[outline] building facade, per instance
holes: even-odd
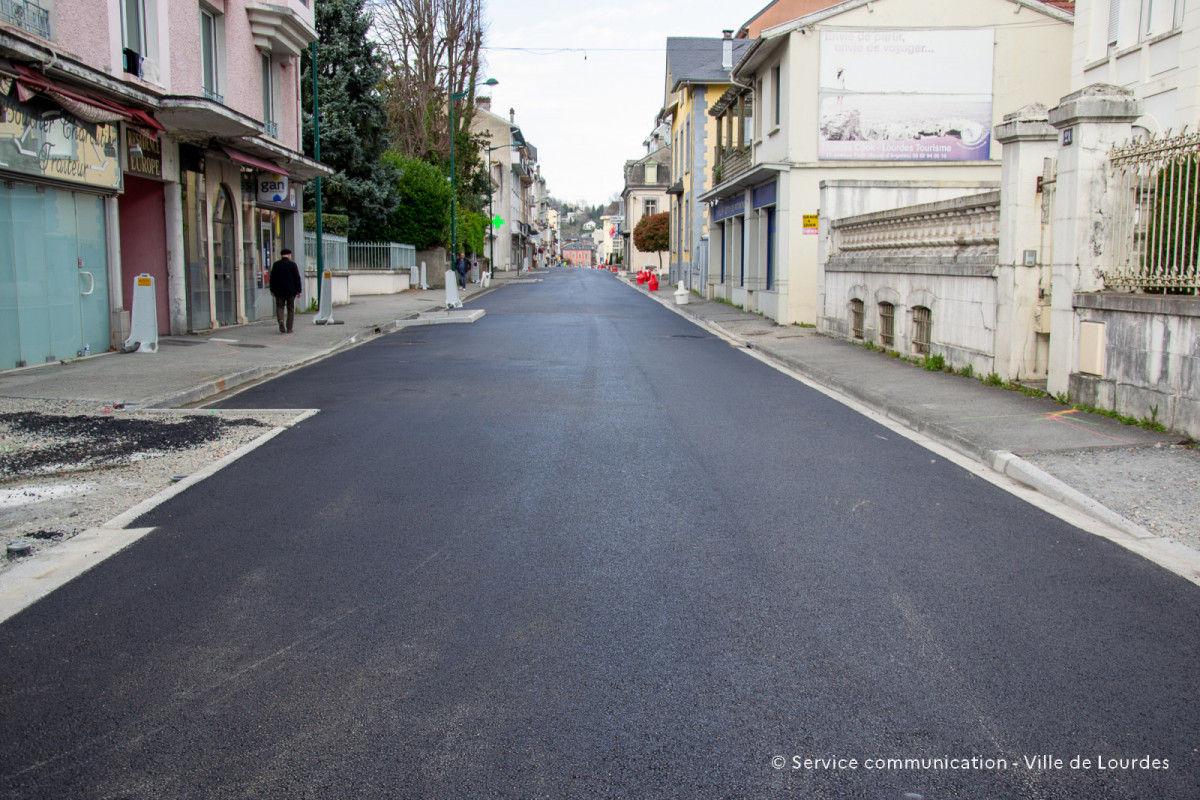
[[[671,174],[673,181],[667,191],[671,216],[670,280],[674,283],[682,283],[689,289],[705,284],[709,252],[708,217],[699,197],[712,187],[712,153],[715,149],[716,123],[708,111],[729,86],[729,72],[735,60],[749,45],[748,41],[710,38],[671,37],[667,41],[667,49],[663,107],[656,122],[670,127]]]
[[[670,166],[671,152],[669,146],[650,153],[640,159],[626,162],[624,172],[624,186],[621,197],[625,221],[622,226],[619,246],[625,268],[634,271],[651,266],[657,268],[656,254],[642,253],[636,249],[632,234],[637,225],[644,217],[668,210],[669,197],[667,191],[671,184]]]
[[[312,8],[299,0],[273,5],[231,0],[219,6],[142,0],[120,3],[86,0],[80,5],[44,8],[32,3],[4,4],[0,19],[0,237],[0,367],[33,365],[121,347],[129,333],[134,288],[151,282],[159,334],[198,333],[273,315],[265,274],[284,246],[302,253],[302,183],[330,171],[301,154],[300,51],[316,38]]]
[[[519,270],[533,268],[538,246],[538,212],[541,202],[539,194],[544,194],[544,183],[540,184],[536,148],[527,142],[520,128],[515,122],[515,109],[510,109],[508,118],[492,113],[490,98],[479,98],[471,126],[472,133],[483,134],[487,141],[481,155],[489,167],[492,191],[490,201],[492,218],[500,224],[490,226],[491,240],[489,244],[492,252],[486,255],[496,270]]]
[[[821,183],[837,181],[843,189],[835,216],[850,216],[896,205],[895,193],[923,190],[908,202],[947,200],[977,192],[1000,179],[1000,146],[990,135],[1006,111],[1037,102],[1052,103],[1065,91],[1072,33],[1070,12],[1036,0],[989,0],[967,3],[942,0],[848,0],[761,31],[731,72],[739,87],[719,98],[713,109],[722,131],[713,177],[716,187],[700,195],[713,226],[707,293],[761,313],[781,323],[817,324],[823,303],[849,303],[849,298],[821,298],[819,259],[819,218],[835,211],[821,206]]]

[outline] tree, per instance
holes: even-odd
[[[460,142],[454,156],[466,155],[461,134],[469,132],[482,53],[482,0],[379,0],[376,6],[375,29],[388,60],[388,70],[384,83],[389,123],[398,152],[407,157],[424,159],[436,164],[448,161],[451,142]],[[453,94],[462,94],[455,107],[455,133],[448,130],[448,97]]]
[[[384,154],[384,162],[391,172],[397,176],[394,186],[399,201],[397,207],[386,216],[364,227],[370,238],[414,245],[419,251],[446,243],[449,228],[450,186],[440,168],[419,159],[406,158],[394,152]]]
[[[322,180],[322,210],[350,217],[350,238],[362,240],[366,228],[396,208],[395,177],[380,160],[388,143],[386,110],[378,88],[384,74],[382,63],[368,34],[372,24],[371,14],[364,9],[365,0],[317,0],[314,12],[319,39],[317,46],[318,84],[320,109],[321,161],[337,171],[333,176]],[[303,130],[305,153],[313,155],[312,94],[312,60],[309,48],[302,51],[302,82]],[[305,185],[305,206],[315,205],[315,181]]]
[[[658,254],[660,271],[662,267],[662,252],[669,249],[669,211],[655,214],[644,216],[635,227],[633,234],[634,245],[641,252],[654,252]]]

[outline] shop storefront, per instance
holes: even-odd
[[[82,120],[59,105],[26,93],[24,101],[14,92],[0,92],[0,369],[52,362],[108,350],[111,344],[107,218],[107,201],[122,188],[118,125],[110,122],[95,123]]]
[[[248,321],[272,318],[276,314],[269,288],[269,270],[274,261],[278,259],[290,236],[297,207],[297,187],[291,183],[287,175],[275,172],[243,170],[243,221],[242,228],[244,239],[244,282],[245,314]]]
[[[126,163],[123,192],[118,201],[120,240],[120,276],[124,312],[131,312],[136,278],[143,273],[151,275],[155,282],[156,317],[159,335],[168,335],[170,331],[166,226],[161,144],[160,138],[143,135],[132,128],[125,127],[125,143]]]

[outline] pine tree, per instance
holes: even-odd
[[[321,162],[336,170],[336,175],[322,180],[322,211],[350,216],[350,239],[370,238],[371,228],[397,206],[396,176],[381,159],[388,146],[386,108],[378,89],[385,73],[373,42],[367,36],[373,22],[363,0],[317,0],[315,7],[316,26],[319,37],[317,48]],[[313,154],[312,97],[312,58],[307,48],[302,55],[303,130],[305,153]],[[315,205],[314,182],[305,187],[305,206]]]

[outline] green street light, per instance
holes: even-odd
[[[456,100],[462,99],[467,96],[468,92],[464,91],[457,93],[450,93],[449,123],[450,133],[450,167],[451,173],[450,178],[452,194],[451,199],[451,266],[453,266],[457,257],[456,236],[456,181],[454,160],[455,142],[454,109]],[[500,82],[492,77],[482,83],[488,86],[496,86]],[[490,183],[490,164],[489,166],[489,185]]]

